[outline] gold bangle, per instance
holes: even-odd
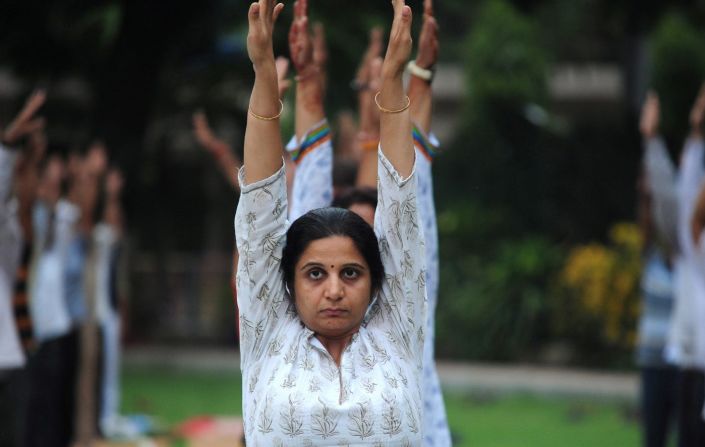
[[[255,118],[260,120],[267,121],[272,121],[278,119],[282,115],[284,107],[283,103],[281,99],[279,99],[280,105],[280,109],[279,113],[274,116],[270,117],[267,117],[259,115],[253,112],[251,108],[248,109],[250,114]]]
[[[407,101],[406,105],[402,108],[397,110],[392,110],[384,108],[379,104],[378,98],[382,91],[378,91],[375,96],[374,99],[375,103],[380,111],[380,112],[384,113],[393,114],[400,113],[405,111],[410,107],[410,103],[411,103],[410,99],[407,95],[406,97],[406,101]]]

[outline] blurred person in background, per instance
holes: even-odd
[[[121,249],[124,227],[121,194],[123,186],[123,176],[117,168],[111,168],[105,176],[102,214],[92,233],[93,245],[93,253],[92,260],[95,264],[94,273],[95,313],[102,341],[99,358],[100,367],[98,405],[97,405],[100,433],[107,438],[130,438],[138,435],[138,428],[133,425],[130,420],[121,416],[119,412],[120,389],[121,313],[121,292],[118,287],[118,283]]]
[[[675,270],[675,303],[666,351],[667,359],[673,362],[679,367],[678,403],[678,428],[679,446],[684,447],[705,445],[705,422],[702,417],[703,399],[705,392],[705,356],[698,356],[698,334],[705,318],[703,311],[704,304],[700,298],[705,291],[704,271],[698,247],[693,236],[692,223],[698,194],[702,187],[705,176],[705,148],[702,137],[703,116],[705,112],[705,84],[700,90],[690,114],[691,133],[686,141],[680,160],[676,192],[678,200],[677,227],[679,250]]]
[[[641,282],[642,298],[642,311],[639,323],[639,335],[636,356],[637,365],[641,368],[641,385],[640,396],[643,432],[642,445],[649,447],[663,447],[667,445],[670,433],[674,431],[676,421],[678,369],[665,360],[665,347],[669,331],[674,297],[674,287],[673,268],[678,249],[677,230],[677,218],[676,167],[671,160],[663,139],[658,136],[659,113],[659,99],[655,93],[650,92],[643,106],[640,127],[644,147],[640,179],[638,185],[638,206],[639,222],[644,238],[644,264]]]
[[[45,101],[44,91],[36,91],[27,101],[23,108],[7,127],[0,129],[0,446],[23,446],[27,426],[28,372],[27,364],[31,346],[31,338],[20,332],[30,329],[28,315],[24,313],[20,315],[13,312],[13,299],[18,272],[22,264],[24,243],[32,236],[23,226],[26,222],[27,199],[31,201],[37,160],[43,155],[44,146],[39,135],[44,125],[43,120],[34,116]]]

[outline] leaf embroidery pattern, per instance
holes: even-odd
[[[349,414],[350,420],[350,424],[348,428],[352,436],[357,437],[363,440],[374,435],[374,421],[369,413],[368,409],[370,406],[370,401],[359,402],[351,409]]]
[[[426,285],[426,272],[425,270],[421,270],[418,275],[416,281],[417,287],[417,291],[422,291],[425,289]]]
[[[398,383],[397,379],[386,371],[384,371],[383,374],[389,386],[393,388],[398,388]]]
[[[279,198],[278,198],[275,203],[274,209],[273,209],[272,213],[276,219],[277,218],[278,218],[283,214],[284,210],[281,199]]]
[[[366,392],[370,394],[374,393],[375,389],[378,385],[370,379],[368,379],[370,378],[366,379],[362,382],[362,386],[365,390]]]
[[[377,362],[374,354],[370,354],[368,355],[364,355],[362,358],[362,368],[368,371],[372,371],[377,364]]]
[[[270,294],[270,289],[268,285],[264,284],[260,289],[257,295],[256,294],[256,299],[260,301],[263,301],[268,299]]]
[[[320,387],[320,382],[318,378],[316,377],[312,377],[309,384],[309,392],[313,393],[318,392],[322,389]]]
[[[403,274],[405,278],[411,278],[412,276],[414,263],[410,251],[405,249],[401,263]]]
[[[248,319],[246,317],[242,312],[240,315],[241,343],[244,344],[250,339],[251,335],[254,331],[254,323]]]
[[[292,394],[290,394],[288,399],[289,403],[281,412],[281,417],[280,426],[284,434],[292,438],[303,434],[302,425],[303,427],[303,419],[298,413],[298,408],[300,401],[294,398]]]
[[[319,398],[321,406],[312,416],[312,431],[324,439],[326,439],[332,436],[339,434],[337,430],[338,424],[338,418],[323,401]]]
[[[389,230],[394,237],[401,243],[403,242],[401,235],[402,216],[401,203],[392,199],[392,204],[389,208],[389,217],[391,221],[390,229]]]
[[[315,365],[314,364],[313,360],[311,359],[311,355],[312,353],[310,345],[306,345],[304,349],[304,355],[299,365],[302,369],[307,371],[311,371],[313,370]]]
[[[385,406],[382,418],[382,429],[383,433],[390,436],[390,437],[400,433],[401,431],[402,422],[399,416],[395,396],[383,392],[382,397],[385,402]]]
[[[255,212],[249,212],[246,216],[246,222],[248,226],[248,230],[249,232],[253,232],[256,230],[256,226],[257,216]]]
[[[271,342],[268,346],[268,350],[267,352],[270,357],[272,357],[280,354],[283,347],[283,345],[282,341],[278,338],[277,338]]]
[[[277,236],[275,232],[270,232],[265,235],[262,239],[262,247],[263,253],[267,256],[266,260],[266,264],[267,268],[278,267],[280,264],[281,258],[277,254],[277,249],[280,243],[281,238]]]
[[[257,429],[260,433],[264,434],[271,433],[273,430],[272,426],[271,407],[270,409],[271,398],[267,397],[265,401],[265,405],[260,414],[258,420]]]
[[[258,382],[261,371],[261,365],[260,365],[250,374],[249,387],[248,386],[250,393],[253,393]]]
[[[386,275],[387,282],[390,289],[391,298],[389,301],[390,305],[395,305],[403,296],[402,277],[398,275]]]
[[[294,388],[296,385],[296,376],[294,372],[292,370],[287,376],[284,380],[281,385],[282,388]]]
[[[402,202],[401,207],[402,215],[404,219],[408,224],[404,226],[407,226],[407,235],[413,234],[414,231],[418,231],[417,213],[416,204],[417,203],[415,195],[409,195],[407,199]]]
[[[269,379],[268,380],[268,385],[271,385],[274,381],[278,372],[279,366],[275,367]]]
[[[407,379],[405,372],[402,370],[401,366],[397,366],[397,370],[399,378],[404,386],[404,387],[408,387],[408,377]]]
[[[380,238],[378,243],[381,257],[384,258],[388,256],[389,256],[391,250],[390,249],[389,243],[386,237],[381,237],[383,238]]]
[[[407,400],[408,408],[406,414],[408,419],[407,424],[410,432],[415,433],[419,433],[419,427],[418,420],[412,407],[411,403]]]
[[[389,361],[390,357],[386,350],[377,343],[376,339],[373,336],[371,339],[371,344],[373,348],[378,355],[379,360],[381,363],[385,363]]]
[[[296,343],[292,343],[290,348],[287,352],[284,357],[284,360],[285,364],[293,365],[296,361],[298,352],[298,346]]]

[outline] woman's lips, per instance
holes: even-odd
[[[322,314],[327,317],[340,317],[346,314],[347,312],[346,310],[342,309],[332,308],[328,308],[330,309],[325,309],[321,311],[321,315]]]

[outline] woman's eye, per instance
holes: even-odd
[[[355,269],[349,268],[345,269],[344,269],[342,273],[344,278],[347,279],[355,279],[359,276],[359,272]]]
[[[308,274],[309,278],[314,280],[321,279],[323,276],[323,272],[319,270],[310,270]]]

